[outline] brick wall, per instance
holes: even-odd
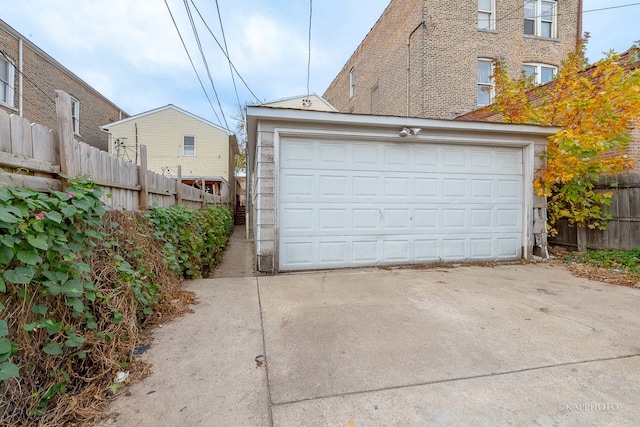
[[[458,0],[443,1],[429,0],[392,0],[389,6],[326,91],[324,97],[341,112],[405,116],[407,112],[407,82],[409,81],[409,115],[415,117],[441,118],[448,119],[475,109],[477,105],[477,58],[500,59],[506,61],[510,74],[520,74],[523,62],[535,62],[558,66],[568,53],[575,48],[579,0],[558,1],[558,38],[548,39],[523,34],[523,0],[496,0],[496,31],[482,31],[477,29],[477,2]],[[355,77],[354,96],[349,98],[349,73],[353,68]],[[424,25],[413,32],[423,21]]]
[[[30,42],[23,38],[23,116],[32,122],[39,123],[53,130],[56,125],[55,100],[54,91],[59,89],[64,91],[80,102],[80,134],[76,136],[78,140],[106,151],[108,147],[108,135],[98,127],[129,116],[124,112],[120,115],[121,111],[118,107],[50,57]],[[1,103],[0,107],[11,114],[19,114],[20,93],[19,65],[19,40],[21,36],[10,27],[0,21],[0,48],[13,62],[15,66],[15,77],[14,104],[13,108]]]

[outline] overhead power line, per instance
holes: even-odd
[[[221,30],[224,44],[224,51],[225,55],[228,59],[229,67],[232,80],[237,101],[239,110],[240,109],[241,111],[242,107],[239,97],[236,83],[232,65],[230,59],[228,47],[225,34],[218,0],[215,0]]]
[[[20,69],[14,67],[15,71],[16,71],[21,75],[30,83],[49,99],[55,102],[55,99],[49,94],[42,89],[32,80],[23,72],[19,70]],[[15,63],[13,61],[4,51],[0,50],[0,54],[11,64]],[[44,82],[47,83],[49,82]]]
[[[200,12],[195,3],[191,0],[192,5],[200,17],[205,26],[227,59],[231,65],[233,69],[247,89],[256,100],[261,104],[263,103],[255,94],[248,85],[235,66],[224,49]]]
[[[202,46],[194,20],[189,7],[188,0],[183,0],[188,17],[191,24],[195,39],[203,61],[210,82],[215,96],[219,106],[221,114],[223,118],[225,125],[226,130],[229,130],[229,126],[226,119],[215,85],[213,81],[206,57],[203,50]]]
[[[640,5],[640,3],[630,3],[632,4],[628,4],[613,6],[603,8],[587,10],[583,11],[583,13],[593,12],[600,11],[608,10],[613,9],[623,8],[627,7]]]
[[[307,76],[307,95],[311,94],[310,93],[310,77],[311,55],[311,44],[312,24],[313,6],[313,2],[314,1],[310,0],[309,17],[309,21],[308,44],[308,53]]]
[[[167,8],[180,39],[187,55],[195,73],[203,91],[219,124],[221,125],[220,119],[216,111],[201,79],[197,70],[182,36],[169,6],[167,0],[164,0]]]

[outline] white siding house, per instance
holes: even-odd
[[[101,129],[109,133],[109,151],[124,159],[139,163],[139,145],[147,145],[149,170],[176,178],[181,165],[182,179],[185,183],[198,183],[204,180],[209,191],[225,196],[231,196],[235,186],[234,168],[235,156],[238,152],[235,134],[173,105],[168,105],[163,107],[133,116],[101,127]]]

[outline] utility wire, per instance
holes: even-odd
[[[233,70],[229,54],[228,47],[225,34],[218,0],[215,0],[221,30],[224,44],[224,48],[225,54],[228,59],[231,76],[232,80],[239,109],[241,110],[242,106],[239,97],[237,87]]]
[[[602,8],[596,9],[587,10],[583,11],[583,13],[594,12],[598,11],[602,11],[606,10],[615,9],[627,7],[640,5],[640,3],[630,3],[632,4],[627,4]]]
[[[167,0],[164,0],[172,20],[183,46],[191,64],[199,82],[204,93],[219,124],[222,125],[219,117],[206,90],[204,85],[201,79],[189,52],[182,36],[173,15],[169,6]]]
[[[218,45],[229,62],[238,76],[254,98],[261,104],[264,104],[255,94],[248,85],[228,56],[223,47],[220,43],[215,35],[206,22],[204,18],[195,4],[192,0],[191,2],[204,24],[207,29],[217,44]]]
[[[308,45],[308,53],[307,76],[307,95],[311,94],[310,93],[310,77],[311,55],[311,42],[312,26],[313,4],[313,0],[310,0],[309,20],[309,24]]]
[[[212,78],[206,57],[203,50],[194,20],[189,7],[188,0],[183,0],[185,8],[192,27],[197,44],[209,79],[216,98],[227,130],[230,131],[219,97]]]
[[[42,89],[23,72],[14,66],[14,70],[18,72],[20,74],[30,83],[35,87],[47,97],[47,99],[51,100],[55,102],[55,100],[52,96]],[[7,56],[7,55],[4,51],[0,50],[0,54],[10,63],[13,65],[13,60]]]

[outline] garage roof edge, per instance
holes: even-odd
[[[249,128],[255,129],[257,119],[265,119],[307,122],[314,122],[326,124],[361,125],[388,127],[420,127],[426,129],[443,129],[467,131],[487,131],[499,133],[517,133],[542,136],[547,136],[557,132],[560,128],[547,126],[523,124],[497,123],[432,119],[392,116],[366,115],[287,109],[258,106],[247,106],[247,117]]]

